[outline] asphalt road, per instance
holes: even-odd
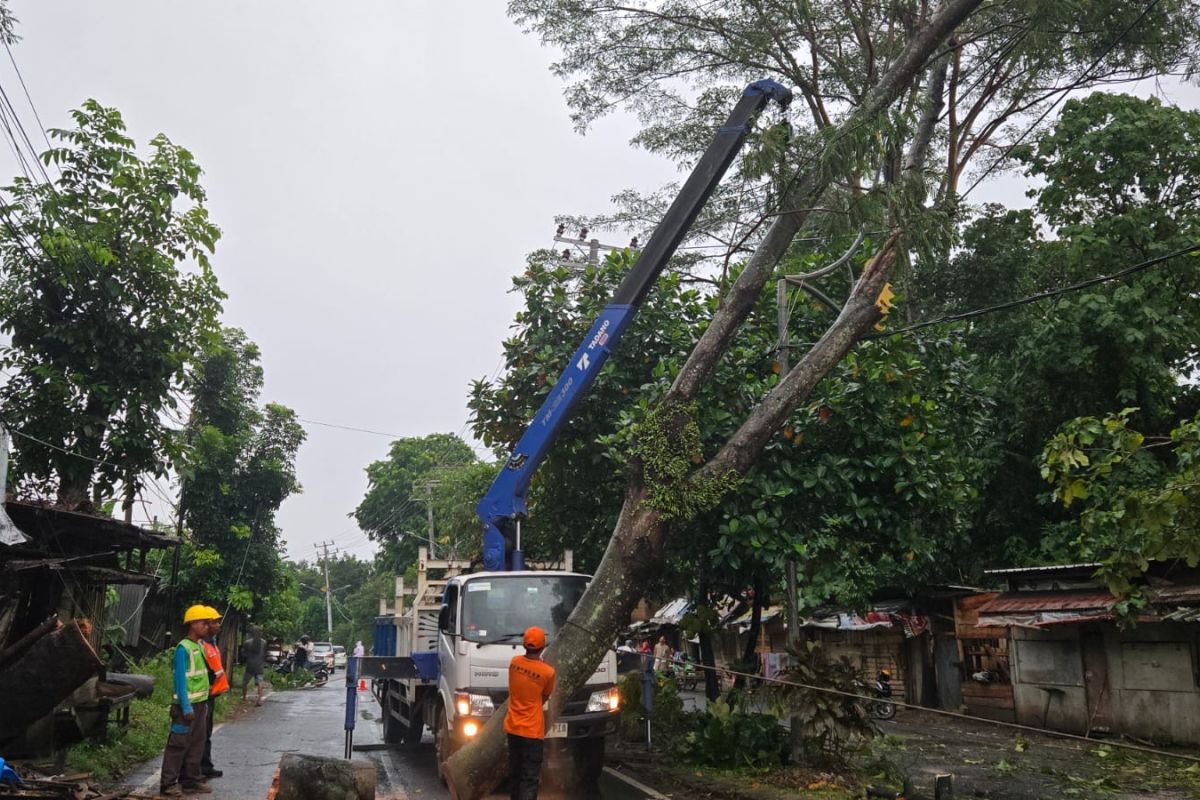
[[[280,758],[287,752],[340,757],[344,754],[345,687],[340,673],[324,687],[268,694],[263,707],[218,727],[213,737],[214,763],[225,775],[211,782],[214,794],[202,796],[214,800],[252,800],[266,796]],[[382,748],[378,705],[368,692],[358,692],[359,712],[353,742],[368,749],[355,755],[375,762],[379,778],[377,793],[378,800],[441,800],[450,796],[437,778],[431,737],[427,734],[422,746],[403,750]],[[592,799],[599,800],[638,800],[661,796],[641,790],[618,774],[607,769]],[[160,758],[142,765],[126,782],[126,788],[144,796],[152,796],[157,792]],[[545,785],[539,797],[549,800],[579,799],[579,792],[567,792]],[[494,794],[493,798],[506,798],[508,794]]]

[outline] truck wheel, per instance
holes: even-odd
[[[422,710],[409,706],[409,721],[408,725],[403,727],[403,744],[409,747],[415,747],[421,744],[424,728],[424,724]]]
[[[578,740],[572,745],[576,780],[583,787],[594,787],[598,785],[604,765],[605,749],[605,737]]]
[[[404,737],[404,727],[396,715],[392,705],[390,694],[384,694],[385,702],[380,704],[383,717],[383,740],[385,744],[400,744]]]
[[[438,776],[443,785],[447,785],[446,768],[446,763],[453,753],[453,748],[446,710],[439,706],[435,713],[436,725],[434,729],[435,749]]]

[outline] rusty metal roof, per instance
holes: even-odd
[[[1089,570],[1095,570],[1102,566],[1100,563],[1090,562],[1083,563],[1021,567],[985,570],[984,575],[1004,575],[1013,576],[1021,574],[1036,575]]]
[[[1117,599],[1107,592],[1084,591],[1086,592],[1016,592],[1004,593],[978,607],[977,612],[982,614],[1015,613],[1020,612],[1108,610]]]

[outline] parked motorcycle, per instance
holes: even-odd
[[[308,661],[302,666],[296,664],[294,653],[289,653],[284,659],[273,667],[273,672],[280,674],[292,674],[298,672],[306,672],[311,675],[311,679],[305,681],[303,686],[321,686],[328,682],[329,676],[328,667],[321,661]]]
[[[896,715],[896,704],[892,701],[891,672],[885,669],[878,673],[871,687],[873,697],[868,702],[868,712],[877,718],[883,720],[890,720]]]

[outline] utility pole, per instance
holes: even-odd
[[[586,227],[581,230],[578,238],[570,238],[565,235],[565,225],[559,225],[553,240],[557,243],[571,245],[576,251],[583,251],[586,247],[586,253],[581,252],[578,258],[573,255],[571,247],[560,252],[561,256],[550,260],[557,266],[578,266],[583,263],[594,267],[599,265],[601,251],[610,252],[625,249],[620,246],[604,244],[595,238],[587,239],[589,231]],[[627,246],[631,249],[637,250],[640,244],[636,235]]]
[[[781,381],[790,371],[790,354],[788,288],[789,284],[786,277],[781,277],[777,284],[778,342],[778,359]],[[796,564],[794,558],[789,558],[786,563],[787,621],[787,643],[793,650],[799,645],[798,594]]]
[[[433,490],[436,486],[440,485],[440,481],[434,480],[427,480],[424,485],[425,493],[424,497],[413,496],[409,500],[424,502],[427,509],[427,542],[429,557],[434,558],[435,529],[433,505],[432,501],[433,495]],[[406,532],[407,535],[417,535]]]
[[[325,583],[325,600],[327,616],[327,627],[328,639],[332,641],[332,596],[330,585],[328,563],[332,541],[320,543],[316,548],[323,553],[322,561]],[[337,553],[336,548],[332,552]]]
[[[789,282],[785,276],[781,276],[777,283],[777,313],[778,345],[777,356],[781,381],[790,371],[789,306]],[[789,557],[786,562],[787,629],[786,634],[786,642],[790,650],[797,651],[799,644],[799,627],[797,569],[794,557]],[[790,723],[790,745],[793,764],[802,757],[803,741],[801,734],[801,722],[798,714],[793,714]]]

